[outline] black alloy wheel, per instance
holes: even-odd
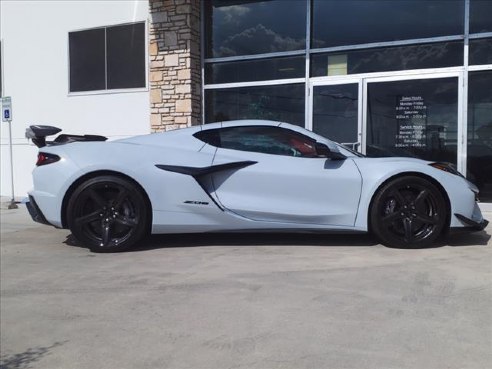
[[[440,236],[446,224],[447,216],[447,206],[442,194],[436,186],[424,178],[412,176],[398,178],[390,182],[380,189],[374,198],[372,207],[370,211],[370,220],[372,230],[384,245],[391,247],[414,248],[428,247]]]
[[[116,252],[126,250],[140,240],[147,232],[149,219],[146,199],[137,185],[130,181],[121,177],[108,175],[90,179],[80,185],[74,192],[70,199],[67,209],[67,218],[69,227],[73,235],[83,244],[87,246],[94,252]]]

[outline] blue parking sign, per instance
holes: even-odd
[[[4,97],[1,99],[2,111],[2,121],[6,122],[10,122],[12,119],[12,102],[11,97]]]

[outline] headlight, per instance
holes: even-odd
[[[453,174],[461,177],[464,178],[464,177],[460,172],[459,173],[454,165],[454,164],[443,162],[433,162],[435,163],[430,163],[429,165],[437,169],[442,170],[451,174]]]

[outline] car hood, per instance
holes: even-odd
[[[358,158],[353,158],[354,160],[361,161],[370,161],[374,163],[389,163],[400,162],[420,164],[428,164],[432,162],[430,161],[424,160],[416,158],[406,157],[384,157],[380,158],[362,157],[356,157]]]

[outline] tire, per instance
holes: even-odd
[[[448,214],[446,201],[437,187],[429,181],[423,178],[415,176],[405,176],[393,180],[383,186],[375,195],[370,212],[370,228],[383,244],[389,247],[404,248],[422,248],[431,246],[441,234],[445,228]]]
[[[139,187],[131,181],[117,176],[105,175],[90,179],[82,183],[73,193],[68,203],[67,210],[67,219],[69,228],[77,240],[94,252],[118,252],[126,250],[134,245],[146,235],[150,219],[146,198]]]

